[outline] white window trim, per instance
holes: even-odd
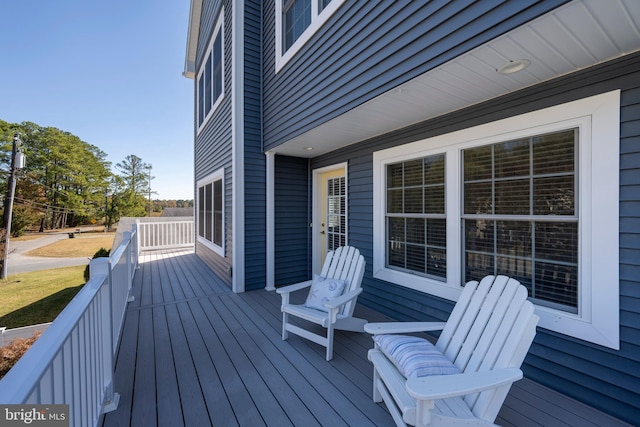
[[[462,253],[461,242],[461,151],[467,148],[576,127],[580,127],[580,143],[578,149],[579,173],[579,188],[577,199],[579,218],[579,269],[580,291],[577,315],[546,307],[536,306],[536,312],[540,317],[539,326],[554,331],[614,349],[619,349],[619,196],[620,90],[610,92],[431,138],[376,152],[373,156],[374,255],[373,270],[374,277],[416,290],[455,301],[460,294]],[[447,282],[442,282],[385,267],[385,168],[387,164],[443,152],[446,154],[447,269]]]
[[[200,133],[224,99],[225,89],[225,45],[224,22],[224,8],[222,8],[212,34],[210,41],[199,70],[196,76],[196,114],[197,132]],[[206,115],[201,124],[198,124],[200,103],[199,81],[206,68],[206,60],[212,53],[214,42],[219,33],[221,36],[221,64],[222,76],[221,93],[214,102],[208,114]],[[211,89],[212,91],[214,86],[212,83]]]
[[[286,52],[282,52],[283,33],[283,0],[275,0],[275,19],[276,23],[275,30],[275,73],[279,72],[291,59],[311,38],[315,33],[335,12],[346,0],[333,0],[318,14],[318,0],[311,0],[312,11],[311,12],[311,22],[309,26]]]
[[[197,223],[195,229],[198,242],[209,248],[219,255],[223,257],[225,256],[225,244],[226,240],[225,235],[225,216],[226,218],[225,209],[225,191],[224,168],[222,168],[203,178],[197,182],[196,211],[195,209]],[[204,186],[211,183],[211,184],[221,179],[222,197],[222,245],[219,246],[199,235],[199,207],[200,203],[199,194],[199,189]]]

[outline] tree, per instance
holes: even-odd
[[[46,228],[56,228],[76,225],[87,222],[102,214],[103,196],[111,176],[110,165],[105,159],[106,154],[72,134],[52,127],[43,127],[31,122],[24,122],[20,124],[12,124],[0,120],[0,141],[8,141],[7,137],[17,131],[22,134],[23,150],[27,157],[27,167],[21,174],[17,182],[16,199],[33,211],[39,211],[39,215],[31,215],[31,220],[39,219],[41,232]],[[10,144],[0,144],[0,161],[7,165],[11,150]]]
[[[119,178],[116,183],[117,189],[120,216],[129,216],[133,217],[140,216],[145,216],[147,209],[147,201],[145,194],[149,189],[150,182],[148,172],[151,168],[151,165],[144,162],[138,156],[131,154],[126,157],[123,161],[116,164],[116,168],[120,171]]]

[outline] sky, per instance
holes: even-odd
[[[194,81],[181,75],[184,69],[190,1],[183,0],[0,0],[0,119],[13,123],[28,121],[69,132],[106,153],[113,166],[132,153],[152,166],[152,199],[193,199],[193,111]]]

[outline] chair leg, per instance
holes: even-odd
[[[373,388],[372,397],[374,402],[379,403],[383,401],[382,395],[378,389],[379,375],[375,366],[374,365],[373,372]]]
[[[287,340],[288,336],[288,330],[287,332],[286,327],[288,320],[288,314],[285,312],[283,312],[282,329],[282,340]]]
[[[334,326],[331,322],[327,329],[327,343],[326,356],[326,360],[329,361],[332,359],[333,355],[333,346],[334,330]]]

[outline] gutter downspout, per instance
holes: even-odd
[[[233,245],[232,252],[232,290],[236,293],[245,292],[245,193],[244,170],[244,39],[244,2],[232,2],[232,59],[231,64],[232,70],[231,95],[232,106],[231,110],[232,132],[232,238]]]

